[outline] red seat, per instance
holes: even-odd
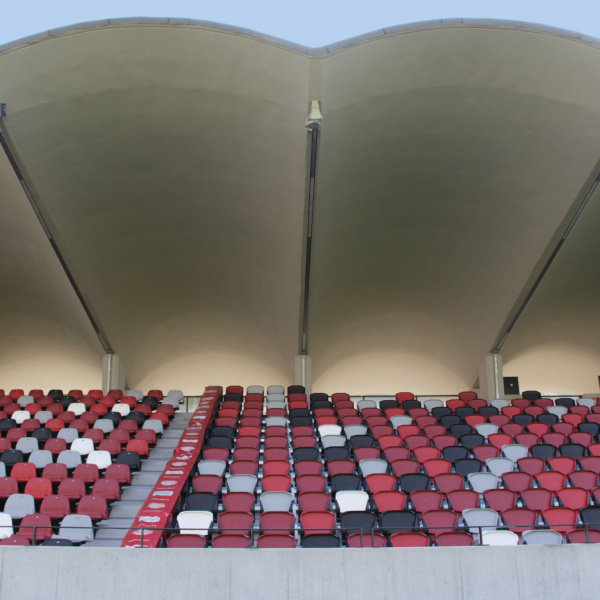
[[[327,478],[322,475],[306,475],[301,475],[296,477],[296,484],[298,488],[299,493],[308,492],[323,492],[327,483]]]
[[[19,527],[18,535],[23,537],[29,541],[36,544],[52,537],[52,524],[49,516],[37,513],[33,513],[25,516],[22,520]]]
[[[12,477],[0,477],[0,499],[7,499],[10,495],[19,493],[18,483],[16,479]]]
[[[528,473],[520,471],[515,471],[513,472],[508,472],[503,474],[502,479],[505,488],[518,493],[526,489],[531,488],[532,476]]]
[[[42,500],[39,513],[45,515],[53,521],[58,521],[71,513],[69,498],[59,495],[48,495]]]
[[[411,452],[405,447],[388,447],[384,449],[385,458],[389,464],[390,463],[396,460],[400,460],[409,458]],[[420,462],[424,462],[418,459],[416,452],[417,450],[421,450],[426,447],[422,447],[415,450],[415,458]],[[435,457],[436,459],[439,454],[439,450],[433,447],[429,447],[437,451],[438,453]]]
[[[92,495],[104,497],[109,502],[121,500],[121,491],[118,482],[112,479],[106,479],[102,478],[97,480],[94,484],[92,490]]]
[[[224,494],[223,495],[223,503],[226,511],[251,512],[253,509],[256,499],[254,495],[248,492],[229,492]]]
[[[592,471],[598,475],[600,475],[600,456],[583,456],[578,459],[579,464],[582,469]]]
[[[85,411],[87,412],[82,413],[80,417],[80,420],[87,422],[90,427],[99,419],[99,415],[97,413],[89,411]]]
[[[565,488],[566,477],[563,473],[556,471],[544,471],[539,473],[535,476],[539,486],[549,490],[555,493],[560,489]]]
[[[442,504],[443,496],[440,492],[433,490],[416,490],[411,493],[410,499],[416,512],[423,513],[440,509]]]
[[[21,463],[17,463],[13,466],[10,474],[12,478],[16,479],[20,483],[24,483],[29,480],[37,477],[36,466],[32,463],[27,463],[23,462]]]
[[[91,439],[96,447],[104,440],[104,432],[100,429],[91,428],[87,430],[83,433],[82,438],[87,439]]]
[[[461,512],[464,510],[479,507],[479,494],[472,490],[459,489],[448,492],[447,496],[450,507],[456,512]]]
[[[557,457],[551,457],[546,461],[553,471],[557,471],[566,475],[572,473],[576,468],[576,462],[573,458],[565,456],[559,456]]]
[[[502,447],[513,443],[513,437],[505,433],[496,433],[488,435],[488,442],[493,446],[499,450],[501,450]]]
[[[70,423],[70,428],[76,429],[79,432],[80,436],[86,431],[90,428],[88,422],[84,420],[78,419],[77,419]]]
[[[84,495],[79,501],[77,508],[77,514],[89,516],[93,521],[107,519],[109,515],[107,500],[103,496]]]
[[[520,536],[522,532],[531,529],[535,529],[537,517],[536,511],[529,508],[519,507],[521,508],[511,508],[502,512],[502,518],[510,531],[516,533]]]
[[[131,475],[130,466],[123,464],[112,464],[107,467],[103,478],[109,479],[113,479],[117,481],[120,485],[127,485],[131,484]]]
[[[434,446],[420,446],[413,449],[413,453],[415,458],[418,462],[422,464],[430,460],[434,460],[439,458],[441,452],[440,449]],[[402,459],[400,458],[388,458],[389,461]],[[409,458],[407,456],[402,458]],[[386,451],[386,456],[388,454]]]
[[[127,432],[130,436],[130,437],[134,435],[138,431],[139,427],[136,421],[132,419],[124,419],[119,422],[117,429]]]
[[[540,514],[543,509],[552,506],[553,498],[553,493],[549,490],[542,488],[529,488],[519,492],[524,506],[533,510]]]
[[[250,547],[251,541],[248,535],[227,533],[214,536],[212,540],[212,546],[215,548],[246,548]]]
[[[403,510],[406,503],[406,494],[400,491],[393,490],[389,491],[381,491],[374,494],[373,495],[375,506],[378,512],[382,513],[394,510]]]
[[[515,442],[522,445],[527,446],[527,448],[531,448],[531,446],[538,444],[540,440],[538,435],[530,432],[519,434],[515,436]]]
[[[395,533],[390,536],[390,542],[393,547],[425,547],[430,545],[430,539],[426,534],[418,532],[398,532],[400,533]]]
[[[557,448],[566,442],[566,437],[564,434],[555,432],[550,432],[546,434],[542,437],[544,444],[549,444],[554,446]]]
[[[456,446],[457,442],[457,437],[450,435],[438,435],[432,439],[433,444],[442,451],[445,447]]]
[[[122,429],[114,429],[110,431],[107,439],[112,440],[119,442],[119,444],[124,445],[128,443],[130,439],[130,433]]]
[[[473,453],[475,457],[483,463],[487,460],[491,458],[496,458],[499,454],[499,450],[496,446],[490,445],[478,445],[473,447]]]
[[[291,512],[277,511],[265,511],[260,516],[260,522],[262,530],[266,533],[270,533],[287,534],[291,533],[295,523],[295,517]]]
[[[230,463],[230,470],[233,475],[241,474],[248,475],[257,475],[258,467],[258,462],[250,461],[235,460]]]
[[[470,533],[460,531],[456,532],[448,532],[440,533],[437,535],[435,540],[438,546],[446,547],[457,546],[472,546],[474,542],[473,536]]]
[[[589,491],[585,489],[576,487],[565,487],[557,491],[556,495],[562,506],[578,511],[582,508],[588,506],[589,500]]]
[[[511,508],[514,508],[516,504],[517,494],[516,492],[506,489],[491,489],[483,491],[483,497],[488,507],[500,513]]]
[[[149,457],[150,453],[149,446],[147,441],[143,439],[133,439],[127,443],[126,450],[137,453],[141,458],[145,458]]]
[[[67,466],[63,463],[50,463],[45,466],[42,472],[42,477],[49,479],[53,484],[57,484],[64,479],[68,479],[68,473]]]
[[[336,520],[335,514],[329,511],[303,511],[300,516],[300,521],[305,535],[327,533],[332,533]]]
[[[378,459],[380,456],[380,450],[376,447],[369,447],[366,446],[354,448],[354,455],[357,461],[372,459]]]
[[[422,514],[424,524],[427,528],[429,533],[435,536],[440,533],[454,530],[457,524],[459,514],[451,510],[444,509],[430,510]]]
[[[21,424],[21,428],[25,433],[30,435],[34,430],[40,428],[42,423],[37,419],[33,418],[31,419],[27,419]]]
[[[265,461],[270,460],[289,460],[289,452],[287,448],[271,448],[269,449],[265,449],[263,453],[264,459]]]
[[[452,467],[452,463],[445,459],[432,459],[424,462],[423,467],[427,475],[432,478],[444,473],[449,473]]]
[[[348,547],[353,548],[358,548],[367,547],[371,548],[376,547],[385,547],[387,544],[387,538],[381,533],[372,532],[366,533],[353,533],[349,535],[347,539]]]
[[[545,461],[538,457],[524,457],[517,460],[517,465],[520,470],[533,476],[539,472],[544,470],[545,465]]]
[[[441,474],[434,477],[434,482],[436,489],[446,495],[450,492],[456,490],[464,489],[465,477],[457,473],[448,473],[446,474]]]
[[[218,519],[219,525],[222,533],[229,533],[245,535],[249,535],[254,521],[254,515],[250,512],[229,511],[220,512]]]
[[[30,479],[26,482],[24,493],[33,496],[35,500],[41,500],[44,498],[53,494],[52,481],[47,478],[42,477]]]
[[[550,507],[542,509],[542,517],[550,528],[561,533],[563,537],[570,531],[576,527],[577,515],[577,511],[571,508],[563,507]]]
[[[567,532],[567,540],[571,543],[600,543],[600,531],[593,529],[587,529],[587,533],[585,529],[575,529]]]
[[[98,450],[103,451],[108,451],[112,458],[116,456],[121,452],[122,448],[121,443],[116,440],[112,439],[103,439],[98,446]]]
[[[273,491],[281,491],[288,492],[290,488],[291,484],[291,477],[288,475],[265,475],[261,480],[264,492]]]
[[[584,489],[590,492],[597,487],[598,483],[598,476],[595,472],[591,471],[583,470],[577,470],[570,473],[568,477],[573,487],[579,487]]]
[[[396,485],[396,477],[393,475],[385,473],[376,473],[365,476],[365,478],[369,492],[373,494],[383,491],[390,491],[395,489]]]
[[[99,470],[97,465],[89,463],[82,464],[78,464],[75,468],[73,472],[73,478],[82,480],[86,484],[91,485],[100,478]]]
[[[65,440],[61,438],[51,438],[46,441],[44,445],[44,449],[50,451],[54,457],[58,456],[62,451],[67,450],[67,445]]]
[[[503,414],[497,414],[495,415],[490,415],[488,418],[489,422],[495,425],[496,425],[500,428],[510,423],[510,419],[507,415]]]
[[[318,460],[303,460],[295,463],[294,465],[297,476],[306,475],[321,475],[323,468],[323,464]],[[328,468],[330,468],[331,463],[336,461],[329,461]],[[353,461],[347,461],[353,464],[354,465]],[[266,461],[263,465],[263,469],[266,463]],[[278,461],[270,461],[273,462],[280,462]]]

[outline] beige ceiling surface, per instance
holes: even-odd
[[[583,196],[600,155],[600,48],[581,39],[516,27],[440,26],[396,33],[309,53],[244,33],[190,25],[105,23],[62,31],[0,52],[0,100],[8,105],[4,125],[58,243],[89,306],[124,365],[130,386],[176,388],[195,394],[208,384],[293,383],[301,312],[308,139],[304,125],[310,100],[320,98],[324,116],[320,139],[310,302],[309,347],[316,390],[385,394],[407,388],[422,394],[451,393],[473,386],[486,353],[492,349]],[[570,306],[570,294],[540,287],[540,310],[566,329],[590,366],[599,348],[588,333],[593,308],[576,319],[562,315]],[[538,344],[527,332],[540,326],[532,304],[523,315],[523,330],[507,348],[507,365],[526,377]],[[571,271],[590,278],[589,247],[567,252],[548,274],[562,290]],[[95,361],[99,348],[85,322],[71,327],[82,335]],[[24,312],[32,322],[46,313],[33,304]],[[12,280],[14,263],[6,261],[0,273]],[[67,282],[56,277],[61,295],[72,295]],[[16,185],[4,168],[0,185]],[[597,222],[591,206],[581,219]],[[66,344],[74,334],[62,324]],[[13,239],[10,252],[22,252]],[[38,281],[33,269],[24,277]]]

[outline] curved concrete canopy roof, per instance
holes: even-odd
[[[174,20],[117,20],[57,30],[0,48],[0,100],[8,105],[4,125],[52,231],[97,320],[124,363],[129,386],[184,387],[189,394],[210,383],[291,383],[298,343],[307,170],[307,138],[304,127],[309,101],[320,99],[324,116],[318,168],[309,330],[315,389],[390,393],[404,387],[422,393],[448,393],[473,386],[485,354],[491,350],[585,192],[600,155],[598,142],[600,74],[597,41],[577,34],[520,23],[458,20],[395,28],[315,51],[231,28]],[[91,355],[100,352],[83,321],[74,325]],[[573,333],[587,356],[596,356],[598,346]],[[552,268],[557,274],[575,267],[566,254]],[[537,294],[560,312],[552,293],[540,288]]]

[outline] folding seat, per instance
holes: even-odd
[[[476,412],[474,408],[469,406],[466,406],[462,407],[457,407],[454,411],[455,415],[464,420],[467,416],[471,416],[476,414]]]
[[[118,442],[120,446],[124,446],[129,442],[130,438],[129,433],[123,430],[117,429],[111,431],[108,435],[108,440],[113,440]]]
[[[287,492],[275,491],[273,492],[264,492],[260,495],[259,500],[262,507],[263,511],[280,511],[289,512],[293,498],[291,493]]]
[[[26,432],[20,428],[14,428],[9,430],[6,434],[6,438],[14,447],[18,442],[19,440],[27,437]]]
[[[429,399],[424,401],[424,407],[430,412],[434,409],[439,407],[443,407],[445,408],[443,401],[438,399]]]
[[[293,530],[295,522],[295,517],[291,512],[279,511],[269,511],[261,513],[260,520],[261,529],[266,533],[285,535],[289,535]],[[252,520],[255,518],[252,514]]]
[[[527,432],[529,433],[524,433],[516,435],[513,442],[526,446],[529,450],[533,446],[539,444],[540,440],[536,434]]]
[[[27,515],[35,513],[35,502],[33,496],[26,494],[19,494],[15,493],[10,495],[7,499],[2,512],[9,514],[13,520],[19,520],[23,518]]]
[[[214,494],[219,494],[223,484],[223,480],[221,476],[212,474],[204,474],[196,476],[192,480],[192,489],[196,492],[206,492]]]
[[[461,424],[461,419],[458,415],[447,414],[439,418],[439,424],[447,429],[453,426]],[[422,427],[426,426],[424,422],[426,418],[423,416],[423,423],[421,420],[417,420],[417,424]]]
[[[47,516],[53,521],[59,521],[71,513],[71,509],[69,500],[66,496],[56,495],[47,495],[42,500],[39,513]]]
[[[560,453],[562,458],[568,458],[574,461],[580,458],[586,454],[586,449],[583,445],[576,443],[570,443],[559,446]],[[557,458],[552,458],[548,461],[555,460]]]
[[[94,446],[98,446],[104,439],[104,433],[102,430],[95,428],[91,428],[84,432],[81,439],[89,439],[93,442]]]
[[[6,513],[0,513],[0,539],[3,540],[8,538],[14,534],[12,517]]]
[[[585,528],[587,529],[572,530],[567,533],[567,539],[569,543],[600,543],[600,531],[593,529],[589,529]]]
[[[510,404],[507,400],[503,399],[494,399],[490,401],[490,405],[500,410],[505,407],[511,406],[510,405]]]
[[[438,474],[434,479],[435,487],[442,493],[447,495],[451,491],[463,488],[465,480],[464,476],[457,473]]]
[[[580,516],[582,521],[585,526],[590,527],[595,530],[600,529],[600,506],[597,505],[595,506],[581,508],[580,512]],[[551,527],[554,529],[556,527]]]
[[[68,478],[68,472],[65,464],[59,463],[48,463],[43,469],[42,473],[42,477],[49,479],[52,483],[56,486],[64,479]]]
[[[486,506],[500,513],[504,511],[516,507],[517,493],[506,489],[490,489],[483,492],[483,496]]]
[[[189,534],[207,536],[213,522],[213,513],[209,511],[197,510],[186,510],[179,513],[177,517],[177,524],[181,534]]]
[[[480,424],[484,424],[485,423],[487,418],[484,416],[480,414],[475,414],[471,415],[468,415],[464,417],[464,422],[472,427],[475,427]]]
[[[198,471],[200,475],[206,474],[210,474],[217,475],[223,477],[226,467],[226,461],[206,460],[201,460],[197,465]]]
[[[440,407],[436,407],[431,411],[431,415],[439,421],[439,423],[445,427],[460,422],[460,418],[453,415],[452,410],[447,407],[444,406]],[[446,423],[449,421],[449,424]]]
[[[50,519],[48,516],[35,513],[24,516],[19,527],[18,534],[34,544],[36,544],[52,537],[52,524]]]
[[[21,462],[13,465],[13,466],[10,472],[11,477],[17,480],[18,483],[24,483],[37,476],[36,468],[34,464],[25,462]]]
[[[522,471],[516,471],[503,474],[502,481],[505,488],[518,493],[531,487],[532,477],[529,473]]]
[[[236,475],[231,475],[226,481],[227,488],[229,492],[246,492],[254,494],[258,480],[257,476],[246,474],[240,474]],[[282,486],[286,484],[281,482],[285,480],[279,476],[265,476],[262,481],[265,486],[265,479],[267,479],[267,486]],[[288,491],[286,490],[270,490],[265,489],[265,491]]]
[[[538,486],[549,490],[555,494],[559,490],[565,486],[566,480],[566,476],[562,473],[558,471],[542,471],[535,476]]]
[[[543,470],[545,466],[545,462],[543,459],[536,457],[525,457],[517,460],[517,465],[520,470],[530,475],[534,475]]]
[[[590,455],[595,456],[600,456],[600,443],[593,443],[595,444],[591,444],[588,448]]]
[[[31,414],[27,411],[23,410],[17,410],[12,414],[12,418],[17,424],[18,425],[22,425],[23,422],[31,418]]]
[[[565,507],[573,509],[577,511],[584,507],[587,507],[589,502],[589,491],[583,488],[571,487],[566,487],[557,491],[556,495],[561,505]]]
[[[418,515],[414,511],[404,510],[392,510],[381,513],[380,518],[380,525],[384,532],[388,534],[411,531],[418,526]]]
[[[84,480],[72,478],[68,478],[60,481],[58,488],[58,495],[65,496],[71,501],[73,502],[77,501],[86,494],[86,490]]]
[[[393,427],[387,424],[373,425],[369,424],[373,437],[381,444],[381,439],[386,439],[394,445],[400,445],[401,441],[399,436],[395,435]]]
[[[3,407],[5,412],[10,419],[12,421],[16,421],[15,420],[11,418],[14,414],[16,412],[20,410],[20,406],[16,403],[13,403],[6,405]]]
[[[448,460],[442,459],[432,459],[424,462],[423,467],[426,474],[431,478],[435,477],[440,474],[445,473],[449,473],[452,467],[452,463]]]
[[[298,462],[304,460],[318,460],[320,455],[317,448],[297,448],[293,450],[294,462]],[[267,449],[264,453],[265,460],[276,459],[277,454],[274,452],[270,454],[267,459]],[[285,452],[279,452],[278,454],[281,458],[280,459],[287,460],[288,454],[286,449]],[[345,449],[346,451],[345,458],[348,458],[350,452]],[[282,455],[285,454],[285,457]]]
[[[561,433],[552,432],[545,434],[542,438],[544,444],[551,445],[557,448],[562,445],[566,443],[566,436]]]
[[[409,459],[404,459],[395,461],[391,465],[392,471],[395,476],[399,478],[406,474],[414,473],[418,473],[420,467],[419,463],[415,460]]]
[[[597,439],[598,434],[600,431],[600,426],[595,423],[583,423],[578,426],[578,430],[569,436],[569,442],[572,444],[580,445],[586,448],[593,443],[595,438]]]
[[[468,546],[472,546],[474,542],[473,536],[470,533],[462,531],[446,531],[448,532],[440,533],[437,535],[435,540],[437,545],[443,547]]]
[[[483,531],[495,530],[498,524],[498,513],[492,509],[484,508],[475,508],[473,509],[465,509],[462,513],[462,517],[465,525],[469,527],[469,531],[474,534],[478,534]]]
[[[31,418],[25,420],[21,425],[21,429],[27,434],[29,435],[33,433],[33,431],[41,427],[41,422],[36,418]]]
[[[478,414],[483,417],[488,418],[493,415],[495,415],[499,414],[499,410],[496,408],[492,406],[483,406],[478,410]]]
[[[300,516],[300,522],[303,529],[303,533],[307,535],[328,533],[332,533],[333,528],[335,524],[336,518],[335,514],[329,511],[303,511]]]
[[[503,433],[497,433],[488,435],[488,440],[489,444],[493,446],[499,450],[501,450],[503,446],[508,445],[513,443],[513,439],[510,435]]]
[[[331,477],[332,490],[335,494],[335,492],[350,490],[359,490],[361,487],[361,479],[358,475],[352,474],[348,474],[342,473]]]
[[[94,484],[92,488],[92,495],[104,497],[108,503],[121,500],[121,493],[119,485],[117,481],[110,479],[106,479],[98,479]]]
[[[402,492],[394,490],[377,491],[373,495],[375,507],[379,513],[383,513],[389,511],[404,510],[406,502],[406,495]]]
[[[365,460],[375,460],[381,458],[381,453],[380,449],[375,446],[363,446],[361,447],[354,448],[353,452],[355,459],[359,462]],[[336,449],[329,449],[324,452],[334,450],[344,450],[338,448]]]
[[[560,533],[565,536],[567,532],[575,528],[577,520],[577,511],[566,507],[550,507],[542,509],[542,517],[549,528]]]
[[[498,433],[499,429],[498,426],[491,423],[483,423],[476,425],[475,429],[476,429],[477,433],[487,439],[489,435]]]
[[[364,478],[365,477],[372,474],[379,473],[386,473],[388,468],[388,464],[385,460],[381,459],[368,459],[366,460],[360,460],[358,464],[360,473],[361,472]]]
[[[512,472],[514,467],[513,461],[507,458],[500,458],[494,458],[486,460],[486,467],[490,472],[498,477],[502,477],[505,473]]]
[[[128,442],[126,448],[126,452],[133,452],[138,454],[140,458],[148,458],[150,454],[149,446],[147,441],[142,439],[133,439]]]
[[[449,506],[453,511],[460,513],[464,510],[471,508],[479,508],[479,493],[472,490],[458,489],[447,492],[447,495]]]
[[[118,464],[124,464],[128,466],[133,471],[138,471],[141,469],[141,465],[140,456],[136,452],[122,451],[117,456],[115,462]],[[110,456],[107,452],[108,456],[110,459]]]
[[[374,473],[376,474],[371,474],[366,477],[367,488],[371,494],[374,494],[381,491],[390,491],[395,489],[396,485],[396,478],[394,475],[381,473],[380,474]]]
[[[0,477],[0,499],[6,499],[11,495],[19,493],[18,483],[16,479],[12,477]]]
[[[576,467],[576,460],[568,456],[555,456],[557,457],[552,457],[547,460],[548,464],[553,471],[557,471],[566,475],[570,474],[571,472],[575,471]]]
[[[515,533],[511,531],[499,530],[495,531],[482,531],[482,537],[481,544],[487,546],[516,546],[519,542],[519,536]]]
[[[538,444],[530,447],[530,451],[532,456],[541,458],[545,460],[557,455],[557,447],[553,445],[544,443],[542,444]]]
[[[470,473],[467,477],[469,484],[474,491],[482,494],[487,490],[491,489],[495,489],[498,485],[498,477],[491,473]]]
[[[325,492],[303,492],[298,495],[298,503],[300,511],[324,511],[328,510],[331,500],[330,495]]]
[[[459,515],[455,512],[451,510],[441,509],[431,509],[431,510],[424,512],[422,516],[424,525],[430,535],[436,536],[447,531],[452,531],[456,527]]]
[[[49,479],[43,478],[32,478],[27,481],[25,487],[24,493],[33,496],[35,500],[41,500],[47,496],[52,495],[53,492],[52,483]]]
[[[108,452],[111,457],[115,457],[121,452],[122,448],[121,443],[116,440],[112,439],[105,439],[100,442],[98,449],[99,451]]]
[[[357,490],[344,490],[335,492],[335,500],[337,503],[340,513],[351,511],[365,511],[369,500],[369,496],[366,492]]]
[[[103,419],[98,419],[94,425],[96,429],[101,429],[105,434],[110,434],[115,428],[114,423],[110,419],[102,418]]]
[[[40,425],[45,425],[53,416],[51,412],[45,410],[41,410],[36,413],[36,418]]]
[[[299,493],[308,492],[320,492],[324,491],[327,482],[327,478],[321,475],[301,475],[296,477],[296,483]],[[265,491],[271,491],[270,489]]]
[[[76,429],[72,428],[64,428],[64,427],[57,431],[57,438],[65,440],[66,443],[70,445],[74,441],[79,438],[79,433]]]
[[[407,425],[412,425],[413,422],[411,417],[408,415],[395,415],[390,418],[390,421],[393,427],[397,429],[402,426]]]
[[[404,437],[404,441],[407,447],[412,451],[419,447],[428,446],[429,444],[429,440],[426,436],[418,435],[412,435],[405,438]]]
[[[87,456],[90,452],[94,451],[94,444],[92,440],[88,438],[77,438],[71,443],[70,450],[79,452],[82,456]]]
[[[221,533],[244,535],[249,536],[254,522],[254,515],[249,512],[226,511],[219,514],[218,522]]]
[[[81,464],[76,466],[73,473],[73,478],[77,479],[81,479],[87,485],[91,486],[96,481],[100,478],[99,470],[97,464]]]
[[[598,483],[598,474],[592,471],[582,470],[574,471],[568,475],[568,479],[573,487],[579,487],[584,489],[590,492],[597,487]]]
[[[425,490],[430,488],[430,479],[427,475],[418,473],[408,473],[400,477],[400,482],[399,486],[401,491],[410,494],[414,491],[421,490]]]
[[[510,434],[514,436],[523,433],[525,427],[533,423],[535,419],[533,414],[526,413],[520,414],[514,416],[510,425],[517,426],[519,430],[513,429],[514,433]],[[535,409],[540,414],[542,413],[542,409]],[[529,411],[534,409],[527,409]],[[508,434],[511,431],[507,431]]]
[[[465,477],[472,473],[480,472],[483,468],[483,464],[480,460],[476,459],[460,459],[455,461],[454,466],[456,473]]]
[[[184,502],[184,510],[205,511],[215,512],[217,510],[218,502],[218,495],[208,492],[193,492],[186,495]]]
[[[460,445],[465,447],[469,450],[471,450],[476,446],[482,445],[486,439],[482,435],[475,433],[473,434],[467,434],[462,436],[460,440]]]
[[[35,451],[39,449],[38,440],[34,438],[29,437],[25,437],[18,440],[15,449],[21,451],[24,455],[28,455]]]
[[[514,463],[517,463],[518,460],[528,457],[528,447],[520,444],[509,444],[501,448],[503,455]]]
[[[458,441],[456,437],[449,435],[438,435],[432,439],[433,444],[438,448],[442,450],[447,447],[452,446],[456,446],[457,442]]]
[[[428,511],[432,511],[440,509],[442,504],[443,496],[440,492],[433,490],[416,490],[410,494],[410,499],[414,509],[418,513],[423,513]]]
[[[563,422],[555,424],[553,427],[553,430],[570,435],[576,427],[584,421],[584,415],[569,412],[562,417]]]
[[[257,544],[257,548],[294,548],[296,544],[296,540],[293,535],[265,533],[258,537]]]
[[[384,451],[384,456],[388,463],[394,462],[396,460],[403,460],[409,458],[411,452],[405,447],[387,447]],[[435,452],[433,456],[429,456],[426,458],[437,458],[439,455],[439,451]],[[419,457],[416,454],[415,457],[419,462],[422,462]],[[425,447],[420,447],[422,448],[416,450],[421,450]],[[430,447],[435,451],[437,449]]]

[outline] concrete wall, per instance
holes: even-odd
[[[214,600],[282,600],[363,600],[367,598],[425,600],[527,600],[531,599],[558,600],[592,599],[597,596],[597,566],[600,559],[600,546],[591,544],[552,547],[440,548],[313,550],[165,550],[112,549],[0,548],[0,597],[4,600],[99,600],[126,599],[163,600],[173,598],[210,598]]]

